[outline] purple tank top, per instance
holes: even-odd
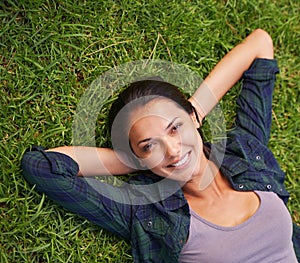
[[[293,247],[292,240],[292,222],[290,214],[282,201],[275,193],[256,191],[260,199],[260,206],[253,216],[243,223],[233,227],[225,227],[216,225],[209,222],[202,218],[191,209],[191,220],[189,237],[181,252],[179,259],[179,263],[255,263],[259,262],[268,263],[288,263],[297,263],[297,261]]]

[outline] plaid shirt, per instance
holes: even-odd
[[[77,163],[68,156],[54,152],[45,152],[43,147],[34,147],[22,158],[22,165],[24,176],[31,184],[35,184],[38,191],[45,193],[48,197],[69,210],[84,217],[105,229],[130,241],[134,262],[177,262],[180,252],[188,237],[190,220],[189,207],[183,193],[175,181],[164,179],[164,183],[153,184],[162,179],[155,176],[150,177],[143,174],[137,175],[130,179],[130,183],[120,187],[113,187],[94,178],[84,178],[76,176],[79,169]],[[256,59],[249,69],[243,74],[243,87],[237,101],[238,107],[235,127],[227,135],[225,155],[224,154],[224,141],[217,144],[205,144],[213,155],[214,160],[220,167],[221,172],[228,178],[233,188],[239,191],[259,190],[275,192],[286,203],[289,196],[284,186],[284,180],[285,176],[267,145],[269,138],[271,123],[272,94],[275,80],[275,76],[278,71],[276,60]],[[293,240],[296,253],[299,261],[300,239],[299,228],[295,226]],[[155,185],[155,187],[143,188],[143,192],[135,185]],[[165,191],[172,193],[165,199]],[[132,199],[132,205],[127,201]]]

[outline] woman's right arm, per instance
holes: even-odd
[[[124,164],[129,162],[129,160],[125,160],[126,156],[121,156],[116,152],[112,149],[106,148],[91,147],[81,146],[63,146],[55,148],[46,150],[46,151],[50,152],[58,152],[66,155],[72,158],[78,164],[79,168],[78,176],[89,176],[112,175],[122,175],[130,173],[137,171],[136,170]],[[121,161],[121,157],[123,161]]]

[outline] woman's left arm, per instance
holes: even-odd
[[[222,58],[205,79],[195,93],[190,99],[191,102],[198,112],[201,121],[206,116],[225,94],[241,77],[244,71],[248,69],[252,63],[257,58],[273,59],[273,43],[269,34],[265,31],[261,29],[256,29],[242,42],[236,46]]]

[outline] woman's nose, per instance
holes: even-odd
[[[181,144],[179,136],[174,136],[176,137],[170,137],[166,138],[165,147],[166,147],[165,152],[166,150],[166,156],[170,158],[171,157],[175,157],[179,155],[180,155],[181,148]]]

